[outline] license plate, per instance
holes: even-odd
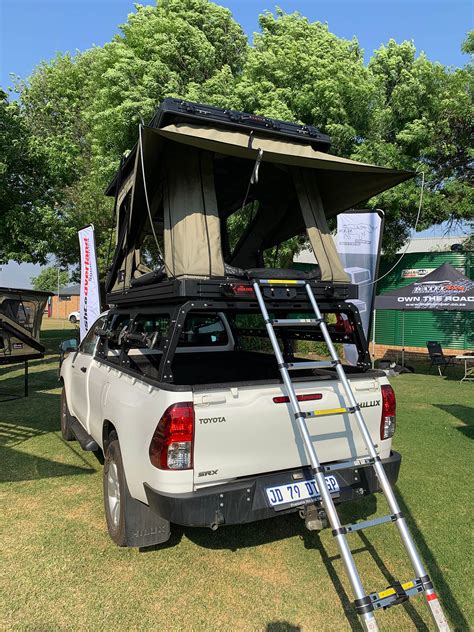
[[[321,497],[315,480],[305,480],[274,487],[266,488],[266,492],[270,505],[276,507],[280,505],[289,504],[295,506],[302,504],[309,500]],[[327,476],[325,477],[328,488],[332,495],[339,493],[339,484],[334,476]]]

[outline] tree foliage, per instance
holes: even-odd
[[[472,105],[473,77],[472,68],[459,69],[451,72],[440,64],[431,62],[423,54],[417,57],[414,45],[408,42],[398,44],[393,40],[376,51],[368,66],[376,90],[377,98],[370,118],[367,136],[352,154],[355,159],[416,171],[419,175],[416,180],[399,186],[373,199],[372,203],[387,210],[386,232],[391,239],[386,239],[384,244],[386,251],[394,251],[408,235],[416,216],[423,171],[425,184],[423,206],[419,228],[424,228],[446,221],[465,221],[472,217],[473,200],[472,189],[472,131],[474,123]]]
[[[6,93],[0,91],[0,262],[12,259],[19,261],[38,261],[45,262],[47,254],[59,246],[55,237],[56,226],[54,212],[55,198],[50,186],[51,178],[49,171],[41,156],[29,142],[29,130],[17,102],[8,102]]]
[[[64,266],[78,260],[77,228],[92,221],[96,228],[100,268],[103,273],[110,258],[109,245],[113,229],[112,202],[102,194],[118,165],[120,156],[135,145],[139,123],[147,122],[164,96],[176,96],[314,125],[332,136],[334,153],[382,165],[415,170],[425,173],[426,189],[420,228],[445,221],[464,221],[472,218],[472,195],[473,63],[451,70],[416,53],[413,43],[390,41],[375,52],[367,66],[357,40],[338,38],[321,22],[312,22],[297,13],[267,12],[260,16],[260,30],[250,47],[240,26],[234,21],[229,10],[205,0],[159,0],[156,7],[138,5],[110,43],[81,53],[57,55],[52,61],[41,63],[28,80],[18,85],[19,103],[11,103],[1,94],[2,155],[0,159],[0,201],[4,210],[0,217],[0,257],[43,262],[52,252]],[[418,206],[420,175],[416,179],[367,202],[368,206],[386,209],[385,250],[395,250],[412,228]],[[276,254],[287,261],[300,243],[295,240]],[[473,53],[473,31],[462,46],[465,53]],[[239,231],[239,220],[235,221],[234,231]]]
[[[51,266],[43,268],[38,275],[30,279],[33,289],[37,290],[54,292],[58,292],[58,285],[60,289],[64,287],[69,283],[69,272],[64,270],[60,270],[58,275],[58,268]]]
[[[155,7],[137,5],[137,12],[129,15],[128,22],[121,27],[121,34],[104,46],[92,72],[95,95],[94,103],[88,114],[95,152],[115,169],[117,158],[123,151],[132,148],[136,141],[138,124],[149,121],[159,102],[166,96],[184,96],[190,83],[199,84],[210,81],[225,67],[231,73],[239,73],[245,56],[247,41],[241,27],[233,20],[229,10],[204,0],[163,0]]]

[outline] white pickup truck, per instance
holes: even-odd
[[[150,307],[134,313],[116,309],[102,315],[76,350],[70,349],[61,367],[62,393],[61,428],[65,440],[77,439],[85,450],[102,451],[105,458],[103,483],[105,514],[110,535],[118,546],[146,546],[164,542],[170,537],[170,524],[216,527],[249,522],[299,510],[310,528],[323,528],[324,515],[301,437],[292,417],[274,356],[266,351],[244,350],[249,316],[219,312],[187,313],[172,366],[172,379],[161,383],[157,378],[161,352],[155,343],[169,325],[169,315]],[[303,411],[326,410],[326,416],[308,419],[308,427],[321,462],[326,466],[328,483],[336,502],[349,501],[379,490],[373,468],[366,467],[367,451],[350,415],[336,413],[345,404],[341,387],[332,369],[300,370],[296,382],[296,391]],[[390,449],[395,428],[395,396],[383,372],[347,367],[347,374],[391,483],[397,480],[401,457]]]

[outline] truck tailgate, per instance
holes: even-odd
[[[210,389],[195,393],[194,483],[196,488],[241,477],[299,467],[309,463],[296,422],[287,403],[275,403],[274,398],[286,395],[282,385],[268,385],[261,385]],[[368,455],[357,427],[354,415],[336,414],[306,420],[316,451],[321,462],[329,462]],[[380,379],[366,378],[351,379],[352,387],[373,440],[379,446],[381,457],[388,456],[390,449],[390,441],[380,441],[381,401]],[[301,409],[305,412],[339,408],[346,405],[341,385],[337,380],[294,383],[297,395],[319,394],[322,399],[300,402]]]

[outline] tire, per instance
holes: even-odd
[[[63,386],[61,394],[60,426],[62,438],[66,441],[75,441],[75,436],[70,427],[71,414],[70,414],[66,398],[65,387]]]
[[[77,317],[75,315],[71,315],[69,318],[69,322],[73,324],[76,324],[77,322]]]
[[[109,444],[106,452],[103,473],[103,489],[104,507],[108,532],[111,538],[119,547],[123,547],[127,546],[125,515],[125,504],[127,500],[128,492],[124,474],[122,456],[118,439],[114,439]]]
[[[170,537],[170,523],[152,512],[149,507],[131,496],[126,482],[120,446],[115,433],[106,450],[103,474],[103,488],[104,508],[108,532],[112,540],[120,547],[144,547],[162,544],[168,541]]]

